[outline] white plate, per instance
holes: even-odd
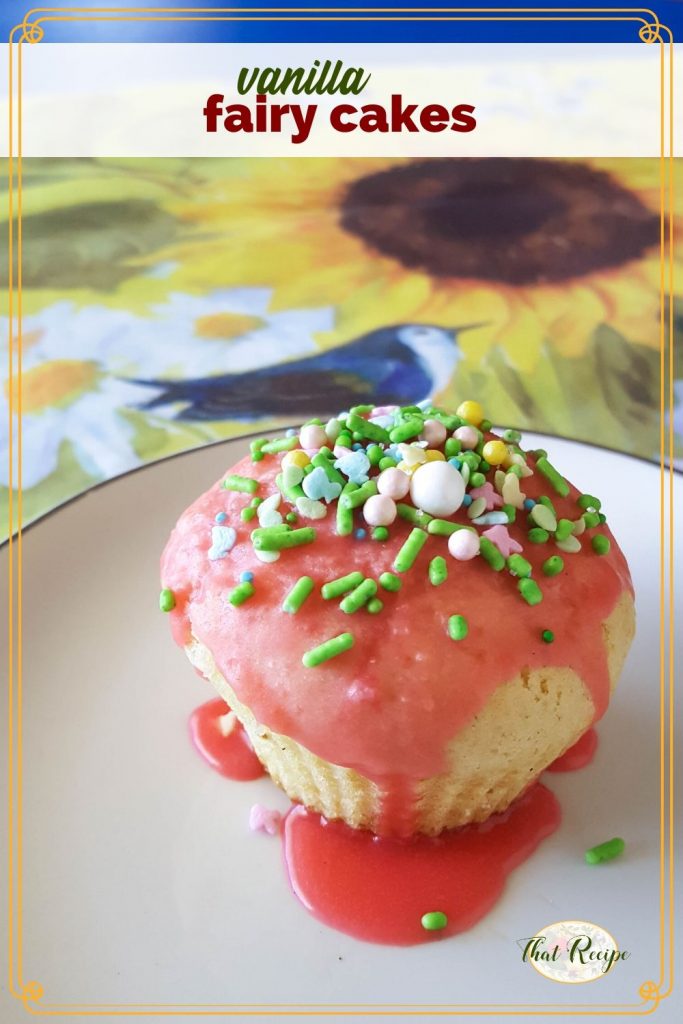
[[[244,440],[208,448],[160,463],[101,487],[37,524],[24,536],[24,979],[41,982],[44,1003],[262,1004],[266,1003],[447,1004],[637,1003],[639,985],[658,976],[658,782],[658,468],[584,445],[527,435],[529,446],[544,445],[571,479],[601,496],[612,526],[630,561],[637,590],[638,632],[614,704],[599,729],[601,747],[593,764],[582,772],[546,777],[564,807],[563,825],[511,878],[499,905],[469,933],[444,941],[406,949],[367,945],[326,928],[309,916],[287,888],[278,840],[247,830],[248,809],[256,801],[285,809],[287,801],[269,781],[231,783],[208,768],[189,746],[188,713],[213,695],[171,641],[167,619],[157,611],[159,554],[178,514],[247,449]],[[595,985],[574,987],[551,982],[522,962],[517,940],[559,919],[587,919],[605,927],[632,956]],[[616,834],[625,836],[628,851],[621,860],[594,870],[583,864],[583,849]],[[2,1020],[25,1019],[19,1003]],[[670,1019],[671,1001],[659,1009],[659,1019]],[[676,479],[679,508],[683,488]]]

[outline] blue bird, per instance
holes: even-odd
[[[249,420],[267,417],[303,417],[333,413],[356,404],[412,404],[427,399],[447,386],[462,355],[457,341],[458,333],[476,324],[451,330],[428,324],[404,324],[374,330],[345,345],[307,357],[285,361],[247,372],[177,380],[134,380],[130,383],[159,388],[160,392],[137,407],[147,410],[174,403],[186,403],[174,416],[180,420],[211,421],[226,419]]]

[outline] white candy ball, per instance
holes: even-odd
[[[387,526],[394,522],[397,515],[397,511],[395,503],[390,496],[379,494],[369,497],[363,506],[363,515],[369,526]]]
[[[479,536],[470,530],[463,529],[454,533],[449,537],[448,544],[448,548],[451,555],[458,560],[464,561],[472,559],[479,553],[480,543]]]
[[[437,447],[441,445],[446,440],[447,434],[447,429],[440,421],[432,419],[424,421],[424,426],[420,438],[427,441],[430,446]]]
[[[381,472],[377,480],[377,485],[379,493],[387,496],[395,500],[401,499],[407,495],[410,488],[410,478],[408,474],[396,468],[389,468]]]
[[[461,506],[465,492],[465,483],[460,473],[451,465],[444,461],[432,461],[422,465],[413,473],[410,484],[411,499],[416,507],[433,516],[441,517],[451,515]]]
[[[474,427],[468,426],[464,426],[457,429],[454,433],[454,437],[461,441],[463,448],[471,450],[475,448],[479,441],[479,433]]]
[[[308,450],[317,449],[323,446],[327,445],[328,440],[326,432],[323,426],[312,424],[302,427],[299,436],[299,442],[302,448]]]

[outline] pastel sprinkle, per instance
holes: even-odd
[[[173,590],[169,588],[163,588],[160,593],[159,600],[159,607],[162,612],[171,612],[176,606],[175,596]]]
[[[259,804],[255,804],[250,808],[248,823],[251,831],[261,831],[271,835],[276,835],[280,830],[282,816],[280,812],[276,810],[267,808]]]
[[[438,586],[444,583],[448,577],[448,570],[446,560],[441,556],[436,556],[429,563],[428,573],[430,581],[433,586]]]
[[[465,638],[468,633],[468,624],[466,618],[462,615],[456,614],[449,617],[448,622],[448,634],[451,639],[455,641],[459,641]]]
[[[227,518],[227,514],[225,511],[221,511],[216,514],[215,519],[216,523],[220,524],[224,522]]]
[[[322,597],[326,600],[337,598],[357,587],[363,580],[363,574],[357,571],[355,571],[326,583],[322,586],[321,591]]]
[[[422,915],[421,920],[422,928],[428,931],[435,931],[444,929],[447,925],[448,921],[446,914],[440,911],[431,911]]]
[[[305,667],[310,668],[316,667],[352,648],[354,644],[354,636],[349,632],[345,632],[329,639],[316,647],[304,653],[302,661]]]
[[[330,480],[323,467],[316,466],[313,471],[304,478],[302,486],[307,497],[318,501],[323,500],[328,503],[334,500],[340,495],[342,488],[341,484]]]
[[[230,475],[223,480],[223,486],[225,489],[244,493],[254,494],[259,486],[258,481],[252,478],[236,475]]]
[[[253,582],[254,578],[254,573],[250,571],[243,571],[240,575],[240,582]]]
[[[360,485],[368,482],[368,472],[371,463],[363,451],[356,451],[344,455],[336,460],[334,464],[335,468],[341,471],[350,481]]]
[[[585,861],[587,864],[594,865],[612,860],[621,855],[625,849],[625,842],[622,838],[616,837],[586,850],[585,855]]]
[[[327,515],[327,507],[323,502],[306,497],[298,497],[295,502],[296,510],[302,518],[317,520],[324,519]]]
[[[538,502],[532,509],[530,513],[530,517],[537,526],[551,533],[555,531],[557,524],[556,516],[545,504]]]
[[[234,607],[239,607],[254,595],[255,591],[253,583],[249,582],[241,582],[233,589],[228,596],[229,603]]]
[[[577,536],[571,535],[563,539],[556,542],[558,549],[566,553],[578,553],[581,549],[581,543]]]
[[[358,528],[354,531],[354,535],[356,539],[361,540],[365,539],[367,535],[367,531],[363,528]]]
[[[221,559],[227,555],[234,545],[236,541],[236,532],[232,527],[220,526],[214,526],[211,531],[212,543],[208,553],[208,558],[213,561]]]
[[[282,605],[282,610],[290,614],[296,614],[314,589],[314,583],[311,577],[307,576],[301,576],[288,593],[285,598]]]

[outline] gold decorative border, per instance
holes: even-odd
[[[674,928],[673,905],[674,867],[674,731],[673,454],[673,199],[674,195],[673,120],[673,33],[649,8],[535,8],[417,7],[295,8],[165,7],[143,8],[31,8],[9,34],[9,351],[9,488],[8,757],[8,980],[10,992],[30,1014],[54,1016],[198,1015],[205,1016],[314,1016],[326,1013],[342,1016],[399,1016],[417,1013],[427,1016],[640,1016],[653,1013],[674,989]],[[22,120],[22,46],[43,40],[46,23],[77,21],[142,21],[150,23],[176,21],[330,21],[489,21],[625,21],[639,24],[638,35],[641,42],[660,45],[660,553],[660,876],[659,981],[647,980],[638,987],[640,1002],[621,1004],[427,1004],[282,1004],[46,1003],[41,983],[23,978],[22,637]],[[16,521],[13,495],[14,471],[13,439],[15,412],[17,417]]]

